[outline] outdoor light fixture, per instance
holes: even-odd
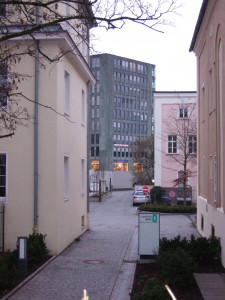
[[[18,257],[19,275],[21,276],[25,276],[27,272],[27,237],[18,237]]]

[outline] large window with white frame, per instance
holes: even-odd
[[[1,152],[0,155],[0,202],[4,202],[6,201],[7,193],[7,160],[7,153]]]
[[[177,135],[168,135],[167,153],[170,154],[176,154],[177,152]]]
[[[68,200],[69,198],[69,156],[65,155],[64,156],[64,200]]]

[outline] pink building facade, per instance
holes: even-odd
[[[181,180],[185,169],[188,174],[186,185],[192,189],[192,197],[188,196],[186,200],[196,203],[197,191],[197,117],[196,92],[154,92],[154,126],[155,138],[154,142],[155,154],[154,175],[155,185],[170,188],[175,186],[175,180],[179,180],[179,184],[175,187],[183,187]],[[178,200],[183,200],[180,197]]]

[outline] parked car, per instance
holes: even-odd
[[[150,198],[149,193],[145,194],[143,191],[139,190],[138,190],[134,192],[133,197],[133,206],[137,205],[139,204],[148,203],[150,202]]]

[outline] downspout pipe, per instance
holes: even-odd
[[[38,90],[39,86],[39,58],[38,41],[36,41],[37,45],[36,44],[35,55],[35,86],[34,113],[34,225],[34,231],[37,231],[38,223],[38,185],[39,187],[38,180],[38,171],[39,173],[38,166],[38,155],[39,153],[38,148],[39,144],[38,135],[38,119],[39,109],[38,105],[39,99],[39,94]],[[39,24],[39,8],[37,4],[36,9],[36,24]],[[36,0],[37,3],[40,0]]]

